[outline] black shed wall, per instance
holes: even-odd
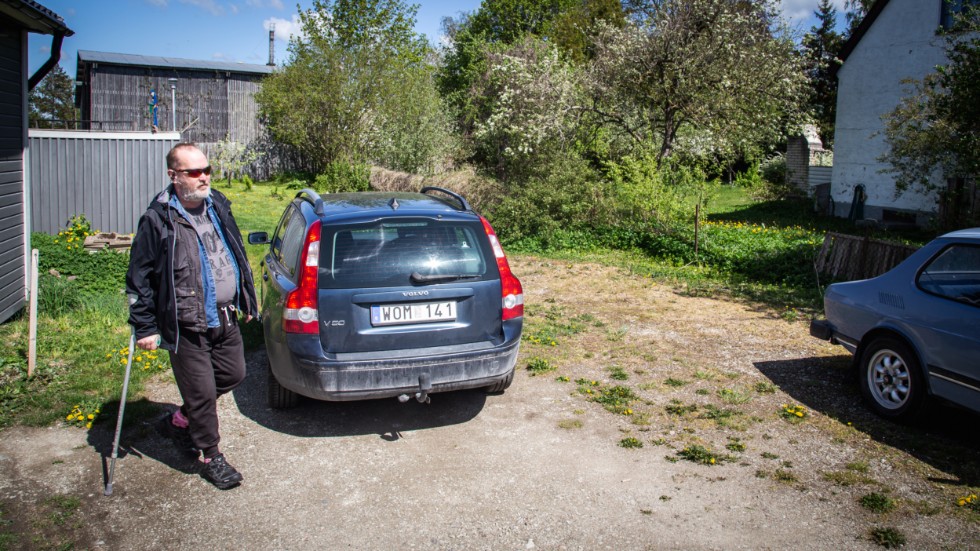
[[[26,33],[5,19],[0,18],[0,322],[5,321],[23,306],[26,292],[25,268],[24,179],[23,167],[26,97],[25,99]]]

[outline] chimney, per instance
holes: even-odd
[[[274,56],[275,48],[274,50],[275,30],[275,25],[274,23],[270,25],[269,38],[269,49],[268,66],[275,66]]]

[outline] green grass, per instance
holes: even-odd
[[[707,218],[696,235],[693,224],[675,227],[670,233],[641,233],[632,229],[603,227],[597,228],[564,229],[567,239],[554,240],[556,245],[525,239],[513,242],[507,240],[506,227],[498,231],[509,253],[525,252],[568,261],[588,261],[622,267],[635,274],[666,281],[681,286],[689,296],[730,296],[764,303],[787,313],[784,317],[791,321],[806,316],[820,309],[824,280],[818,281],[813,271],[813,262],[827,231],[865,234],[865,230],[857,230],[846,220],[815,216],[809,200],[779,200],[754,202],[743,187],[723,186],[708,207]],[[872,237],[920,245],[935,235],[924,231],[898,233],[878,231],[867,234]],[[576,243],[578,248],[561,247],[561,243]]]

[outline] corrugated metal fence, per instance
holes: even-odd
[[[80,132],[30,129],[29,134],[28,171],[31,231],[55,234],[64,229],[73,215],[84,214],[94,229],[107,232],[134,233],[138,220],[150,201],[167,183],[165,158],[168,151],[181,140],[179,133]]]

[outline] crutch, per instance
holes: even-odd
[[[110,466],[104,493],[105,496],[111,496],[115,464],[118,457],[118,452],[125,407],[127,396],[135,345],[135,328],[131,325],[131,332],[128,349],[128,356],[121,396],[114,439],[113,449],[111,455]],[[130,308],[136,301],[136,294],[129,294],[128,297]]]

